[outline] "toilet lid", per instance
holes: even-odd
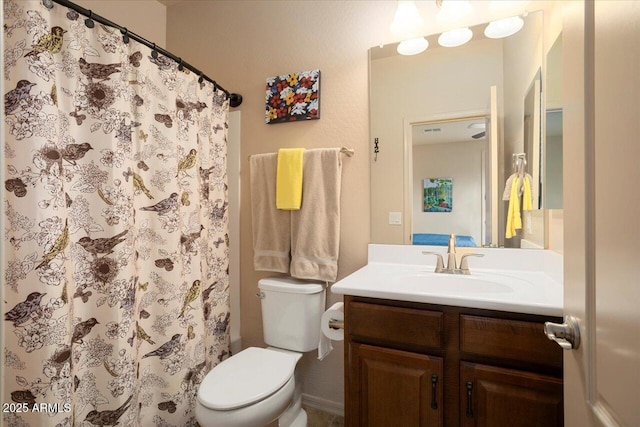
[[[297,359],[293,355],[263,348],[250,347],[224,361],[215,367],[206,375],[199,388],[197,397],[202,405],[214,410],[231,410],[252,404],[269,396],[281,388],[293,375]]]

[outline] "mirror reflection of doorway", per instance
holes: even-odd
[[[491,172],[490,140],[487,136],[489,131],[489,121],[487,116],[480,115],[443,120],[412,123],[411,129],[412,171],[411,185],[412,203],[412,243],[435,244],[442,235],[454,233],[469,246],[481,246],[491,241],[490,228],[486,226],[491,214],[490,210]]]

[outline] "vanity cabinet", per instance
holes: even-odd
[[[369,345],[354,343],[351,349],[353,353],[352,362],[354,371],[358,377],[357,382],[360,410],[353,414],[355,418],[349,424],[373,427],[404,426],[441,426],[443,422],[442,397],[443,358]]]
[[[497,311],[386,300],[345,295],[345,421],[348,426],[479,426],[497,427],[504,426],[563,426],[562,349],[543,335],[544,321],[562,322],[561,318]]]
[[[466,427],[481,426],[537,426],[542,427],[563,425],[562,388],[562,379],[520,370],[507,369],[486,365],[462,362],[460,378],[461,388],[461,425]]]

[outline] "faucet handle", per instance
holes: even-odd
[[[436,273],[440,273],[440,272],[444,271],[444,263],[442,254],[438,252],[425,251],[421,251],[423,255],[435,255],[437,258],[435,270]]]
[[[460,263],[460,269],[463,273],[464,274],[470,274],[469,268],[468,265],[467,257],[482,257],[485,255],[483,254],[471,253],[467,253],[462,256]]]

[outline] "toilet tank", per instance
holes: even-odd
[[[294,351],[303,352],[312,351],[318,347],[320,336],[320,325],[321,317],[325,309],[325,284],[299,280],[288,277],[271,277],[259,280],[262,313],[264,342],[271,346]]]

